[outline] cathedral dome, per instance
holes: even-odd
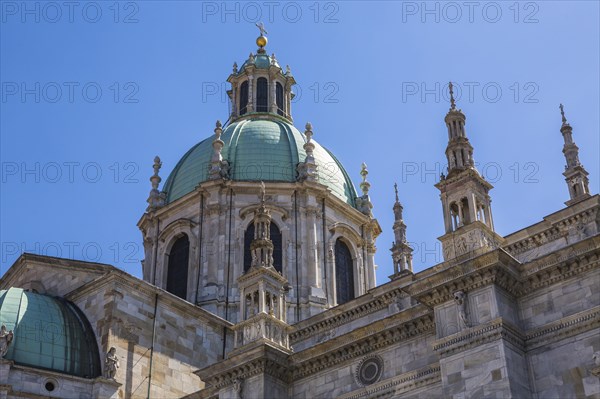
[[[242,181],[295,182],[297,175],[296,169],[299,162],[303,162],[307,156],[303,147],[306,142],[306,136],[285,120],[272,117],[265,119],[255,114],[252,118],[237,120],[225,128],[220,138],[224,143],[221,156],[230,163],[229,177],[233,180]],[[207,180],[210,162],[211,161],[213,136],[202,141],[190,149],[181,159],[165,182],[164,189],[167,195],[167,202],[172,202],[193,191],[198,184]],[[350,205],[355,206],[356,191],[346,171],[332,153],[312,139],[315,146],[314,157],[318,167],[318,182],[328,187],[334,195]]]
[[[254,59],[253,64],[256,68],[261,69],[268,69],[271,65],[275,66],[279,68],[280,67],[276,59],[272,59],[274,58],[264,53],[259,53],[254,55]],[[240,70],[243,70],[249,63],[249,61],[245,61]]]
[[[0,291],[0,324],[13,331],[14,337],[8,348],[5,358],[19,364],[32,367],[45,369],[86,378],[95,378],[101,374],[99,354],[94,334],[89,323],[81,311],[73,304],[61,298],[31,292],[18,288],[12,288]]]

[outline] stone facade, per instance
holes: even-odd
[[[149,392],[152,397],[180,397],[203,388],[204,384],[193,372],[219,360],[223,353],[223,336],[232,324],[145,282],[131,276],[111,266],[27,254],[22,256],[3,278],[0,287],[27,287],[31,281],[38,281],[36,291],[62,297],[70,301],[82,310],[94,330],[100,354],[105,354],[114,346],[120,364],[114,381],[101,377],[91,380],[38,370],[5,362],[0,367],[9,369],[7,378],[0,383],[5,385],[9,397],[28,397],[29,393],[61,398],[146,398]],[[52,391],[45,391],[40,379],[40,374],[54,380],[57,388]],[[53,282],[61,280],[67,282],[61,288]],[[44,291],[45,283],[49,284],[51,291]]]
[[[147,209],[139,221],[145,252],[142,281],[109,265],[23,254],[0,280],[0,290],[16,287],[43,295],[57,297],[76,306],[90,323],[103,362],[113,347],[117,368],[100,376],[76,377],[0,358],[0,398],[187,398],[191,399],[284,398],[600,398],[600,195],[590,195],[586,172],[579,160],[571,129],[563,113],[564,153],[567,161],[566,178],[570,198],[565,207],[533,225],[503,237],[494,231],[489,183],[477,172],[465,128],[466,118],[451,95],[451,108],[446,116],[448,173],[437,184],[442,204],[444,261],[418,273],[412,271],[412,254],[397,192],[394,207],[393,273],[388,283],[375,287],[375,243],[381,229],[372,212],[366,164],[362,165],[361,197],[333,192],[350,180],[329,186],[321,179],[311,124],[302,135],[281,121],[291,122],[291,87],[295,82],[288,67],[284,73],[274,57],[265,55],[266,37],[260,36],[259,50],[229,77],[232,122],[256,122],[271,133],[286,128],[290,152],[303,142],[304,159],[286,158],[287,166],[298,173],[294,181],[232,179],[230,162],[222,156],[224,130],[218,121],[205,170],[187,169],[181,178],[198,184],[179,196],[159,190],[161,159],[155,158]],[[255,129],[249,151],[273,138]],[[281,237],[277,249],[271,230],[276,225]],[[29,331],[14,331],[17,342]],[[274,261],[277,250],[281,265]]]

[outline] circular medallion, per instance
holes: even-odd
[[[356,379],[359,384],[364,385],[369,385],[379,381],[382,374],[383,368],[383,363],[382,359],[378,356],[371,356],[363,359],[358,365],[356,371]]]

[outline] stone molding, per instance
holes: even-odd
[[[462,351],[475,347],[480,346],[486,343],[502,339],[506,340],[522,351],[524,351],[525,345],[525,340],[521,330],[501,318],[497,318],[487,323],[471,328],[436,341],[433,346],[433,350],[443,357],[449,356]]]
[[[305,327],[295,329],[290,335],[290,343],[294,343],[308,339],[316,335],[325,333],[330,330],[370,314],[386,308],[399,297],[406,297],[405,293],[398,289],[380,294],[369,301],[341,312],[335,315],[313,323]]]
[[[239,378],[244,380],[259,374],[267,374],[286,383],[291,382],[291,373],[289,367],[289,352],[277,348],[266,340],[262,339],[248,346],[244,352],[230,356],[225,360],[200,370],[193,372],[206,382],[206,387],[211,390],[219,390],[235,383]]]
[[[526,295],[536,290],[559,282],[600,266],[600,235],[596,235],[570,246],[554,252],[532,262],[525,264],[522,274],[523,286],[520,291],[520,295]]]
[[[394,289],[376,296],[367,302],[359,304],[336,315],[296,329],[289,336],[292,344],[302,341],[385,308],[399,296],[408,294],[426,305],[430,307],[452,300],[453,293],[459,290],[468,292],[480,287],[495,283],[508,293],[518,297],[528,294],[536,290],[561,281],[600,266],[600,234],[580,242],[569,248],[561,249],[533,262],[522,265],[503,249],[497,249],[461,263],[453,265],[446,263],[440,264],[435,273],[420,279],[418,274],[413,276],[414,281],[402,289]]]
[[[600,305],[594,308],[574,314],[536,328],[527,331],[525,335],[527,352],[545,346],[555,342],[579,334],[592,330],[596,330],[600,328]]]
[[[423,386],[441,382],[440,366],[437,364],[431,364],[425,367],[407,372],[386,380],[382,381],[340,396],[339,399],[356,399],[364,397],[373,398],[387,397],[388,396],[397,397],[399,394],[419,388]]]
[[[497,318],[486,323],[436,341],[432,349],[442,356],[448,356],[490,342],[501,339],[508,341],[521,351],[526,352],[536,349],[575,335],[600,328],[600,305],[589,310],[577,313],[524,332],[516,326],[501,318]]]
[[[399,319],[399,314],[385,320],[381,320],[352,332],[333,339],[325,343],[294,354],[291,357],[295,365],[292,373],[294,381],[335,366],[343,362],[365,355],[372,354],[376,351],[402,341],[433,332],[435,331],[434,317],[432,312],[428,312],[408,319]]]
[[[411,296],[430,307],[435,306],[453,299],[453,293],[457,291],[463,291],[467,292],[491,284],[496,284],[513,295],[517,294],[520,286],[518,267],[518,262],[502,249],[497,249],[451,267],[441,269],[436,273],[421,280],[416,281],[405,289]]]
[[[133,277],[120,270],[115,269],[104,276],[84,285],[65,295],[64,298],[74,302],[84,299],[96,292],[101,290],[107,286],[109,291],[124,292],[134,292],[142,295],[146,295],[153,300],[154,294],[159,294],[160,304],[177,312],[191,316],[197,317],[222,327],[230,328],[234,324],[198,306],[192,304],[160,288],[154,286],[144,281]],[[112,283],[113,287],[109,287]]]
[[[547,243],[568,235],[568,229],[580,223],[588,224],[594,220],[598,220],[600,207],[594,204],[592,208],[585,209],[575,214],[556,221],[551,220],[553,215],[545,217],[543,221],[539,223],[541,229],[533,234],[513,242],[503,248],[512,255],[518,255],[531,249],[539,247]],[[549,226],[544,229],[542,225]],[[506,238],[510,240],[510,236]],[[538,227],[535,225],[532,227]]]

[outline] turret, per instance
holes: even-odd
[[[563,173],[568,186],[570,199],[564,203],[568,206],[590,197],[589,186],[588,173],[580,162],[578,154],[579,149],[573,140],[572,135],[572,129],[565,116],[563,104],[560,105],[562,120],[562,125],[560,130],[563,136],[564,142],[563,151],[566,161],[565,170]]]

